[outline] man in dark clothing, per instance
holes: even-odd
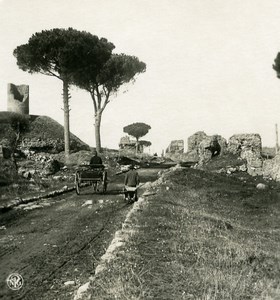
[[[134,198],[137,202],[137,189],[133,190],[134,191],[129,191],[129,188],[137,187],[139,185],[140,181],[139,176],[137,171],[135,170],[133,165],[131,165],[130,168],[130,170],[126,173],[124,182],[125,188],[125,198],[128,199],[129,194],[131,198],[134,197],[136,198]]]
[[[97,167],[92,165],[102,165],[103,163],[101,157],[98,156],[96,151],[93,151],[93,156],[90,161],[91,168],[95,168]]]
[[[95,177],[97,177],[96,176],[104,179],[104,182],[106,182],[107,178],[107,173],[108,172],[104,171],[104,166],[101,157],[100,158],[95,150],[94,149],[92,158],[90,160],[90,166],[88,166],[92,169],[91,174],[92,172],[94,173],[90,175]],[[100,182],[98,181],[94,183],[94,190],[97,191],[99,190],[99,186],[98,188]]]

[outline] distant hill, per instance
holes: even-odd
[[[30,115],[30,131],[23,136],[22,141],[22,146],[25,146],[31,149],[31,150],[40,151],[60,152],[64,150],[64,130],[63,126],[56,121],[51,118],[47,116]],[[12,113],[4,111],[0,112],[0,143],[5,143],[5,139],[7,136],[7,131],[10,120]],[[76,136],[70,132],[70,149],[75,152],[81,150],[90,150],[90,147]]]

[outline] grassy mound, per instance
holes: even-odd
[[[24,134],[23,138],[29,139],[35,141],[39,140],[44,141],[52,140],[57,142],[62,145],[61,147],[63,150],[64,138],[64,130],[63,126],[56,121],[51,118],[47,116],[30,115],[30,131]],[[11,116],[14,113],[2,111],[0,114],[0,140],[6,138],[7,128],[8,128]],[[89,146],[72,133],[70,133],[70,141],[71,149],[76,150],[89,150]]]
[[[162,185],[158,194],[153,198],[149,198],[140,213],[136,215],[133,221],[135,233],[131,235],[127,243],[122,246],[115,259],[109,262],[106,269],[98,273],[91,286],[92,299],[240,299],[278,299],[280,295],[280,254],[279,222],[280,212],[279,185],[271,184],[267,190],[262,191],[255,189],[256,181],[252,178],[248,178],[245,182],[235,177],[212,173],[199,170],[179,170],[167,177],[166,183]]]

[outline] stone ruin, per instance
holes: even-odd
[[[263,161],[263,176],[266,178],[272,178],[273,180],[280,181],[280,154],[278,151],[278,154],[272,159],[268,159]]]
[[[184,141],[182,140],[173,140],[169,145],[166,150],[166,153],[176,154],[180,154],[184,152]]]
[[[242,153],[243,153],[249,150],[254,150],[255,153],[256,151],[256,154],[260,154],[262,149],[262,145],[261,138],[259,134],[236,134],[229,138],[228,146],[228,150],[230,153],[242,155]]]
[[[198,149],[200,144],[204,139],[208,137],[205,132],[201,131],[199,131],[189,137],[188,140],[188,152],[190,152],[194,151],[198,152]]]
[[[29,115],[29,86],[27,85],[15,85],[11,83],[10,82],[7,86],[7,111],[12,112],[23,114],[25,115]],[[9,157],[8,142],[6,139],[2,139],[1,141],[0,139],[0,158],[2,158]]]
[[[262,145],[261,138],[259,134],[237,134],[230,137],[228,143],[228,147],[227,148],[228,152],[239,155],[241,158],[247,162],[247,171],[251,176],[263,175],[263,159],[261,153],[262,149]]]
[[[199,131],[188,138],[188,149],[186,153],[183,153],[183,148],[179,149],[180,155],[175,153],[179,145],[178,141],[172,141],[168,148],[167,156],[175,160],[178,160],[192,162],[197,162],[199,167],[201,166],[209,161],[212,157],[229,153],[239,156],[245,162],[244,166],[246,171],[253,176],[262,176],[269,177],[280,180],[280,154],[271,160],[263,160],[262,155],[262,142],[259,134],[238,134],[231,136],[228,142],[221,135],[216,135],[208,136],[204,131]]]
[[[136,140],[132,139],[128,136],[123,136],[125,137],[121,137],[119,144],[119,149],[125,151],[131,152],[135,152],[136,146]],[[143,154],[144,146],[139,143],[138,144],[138,152]]]
[[[228,151],[234,154],[239,155],[242,159],[246,161],[246,165],[247,171],[250,175],[255,176],[262,176],[265,178],[270,178],[277,181],[280,181],[280,152],[272,159],[263,159],[262,154],[262,143],[261,138],[259,134],[238,134],[233,136],[229,139],[228,146]]]
[[[204,131],[199,131],[194,134],[188,138],[188,150],[185,156],[186,159],[190,161],[198,162],[200,165],[208,161],[214,156],[222,154],[226,152],[227,144],[226,139],[218,135],[208,136]]]
[[[134,147],[135,150],[135,143],[134,141],[132,142],[129,137],[130,136],[123,136],[125,137],[121,137],[119,144],[119,148],[122,149],[128,148],[131,149]]]
[[[64,135],[63,126],[47,116],[34,116],[30,116],[31,126],[30,125],[31,133],[27,133],[21,141],[19,148],[21,150],[30,149],[31,151],[35,150],[36,152],[43,151],[54,153],[58,153],[64,150]],[[12,83],[7,83],[7,112],[11,112],[29,116],[29,86],[24,84],[20,85],[16,85]],[[70,148],[77,151],[85,149],[89,149],[89,146],[84,143],[71,133],[70,134]],[[8,158],[10,154],[8,150],[9,146],[9,141],[4,137],[0,137],[0,146],[4,150],[0,153],[0,157],[4,157]],[[35,137],[31,136],[34,131],[36,132]],[[54,130],[55,132],[55,138],[54,135]]]
[[[10,83],[9,83],[7,87],[8,99],[7,110],[11,112],[14,112],[27,115],[29,114],[29,86],[27,85],[17,85]]]
[[[178,161],[182,160],[184,153],[184,141],[182,140],[175,140],[171,141],[167,148],[165,152],[165,157],[172,159],[174,161]]]
[[[198,165],[202,165],[208,162],[213,157],[218,155],[222,155],[226,153],[231,153],[238,156],[245,161],[246,161],[247,171],[250,175],[255,176],[263,174],[263,161],[261,153],[262,149],[262,145],[261,138],[259,134],[238,134],[231,136],[228,142],[224,138],[219,135],[208,136],[203,132],[198,132],[188,138],[188,150],[187,154],[192,157],[195,155],[198,161]]]

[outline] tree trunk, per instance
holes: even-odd
[[[138,138],[136,138],[136,156],[138,153],[138,146],[139,142]]]
[[[69,162],[70,148],[70,134],[69,115],[69,94],[68,87],[69,89],[68,81],[67,79],[63,79],[63,100],[64,108],[63,106],[64,114],[64,143],[65,157],[65,161],[67,165],[70,161]]]
[[[275,124],[276,139],[275,152],[275,154],[277,154],[279,149],[278,136],[278,124]]]
[[[15,139],[13,144],[12,147],[11,159],[14,165],[16,170],[18,170],[18,167],[16,159],[15,154],[18,144],[20,136],[19,129],[16,129],[19,131],[15,133]]]
[[[96,151],[99,153],[103,152],[102,151],[101,145],[100,128],[101,122],[102,112],[98,111],[97,113],[96,111],[95,118],[95,133],[96,147]]]

